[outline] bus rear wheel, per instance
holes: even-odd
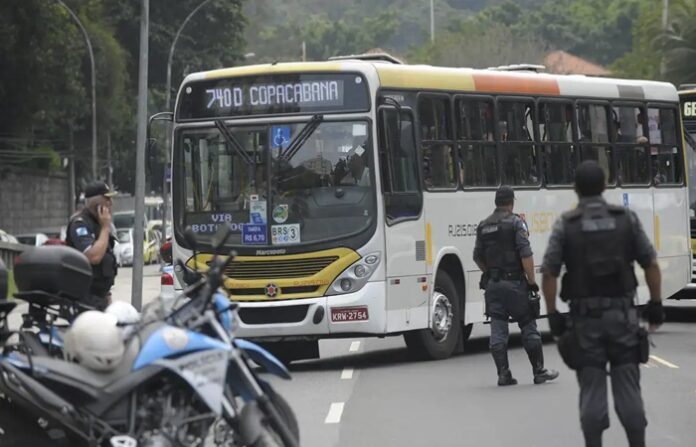
[[[431,301],[431,317],[429,327],[421,330],[408,332],[404,334],[405,341],[410,351],[418,357],[430,360],[438,360],[450,357],[456,348],[462,333],[460,301],[453,280],[446,272],[442,271],[436,275],[435,287]]]

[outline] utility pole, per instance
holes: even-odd
[[[303,62],[306,61],[306,43],[303,39],[301,48],[302,54],[302,60]]]
[[[68,138],[68,143],[69,153],[68,157],[69,163],[69,182],[68,180],[69,188],[69,218],[75,213],[76,205],[75,164],[76,159],[74,145],[74,138],[73,123],[71,119],[67,126],[69,131]]]
[[[113,188],[113,176],[112,157],[111,136],[110,131],[107,134],[107,182],[109,186]]]
[[[82,33],[86,43],[90,59],[91,69],[91,85],[92,129],[92,180],[97,180],[97,123],[96,100],[96,71],[92,43],[86,30],[77,16],[62,0],[56,0],[69,14],[75,21]]]
[[[147,140],[147,108],[148,86],[148,54],[149,48],[148,44],[149,32],[149,0],[141,0],[139,68],[138,85],[137,128],[136,159],[135,210],[135,224],[133,232],[133,258],[132,281],[132,306],[141,311],[142,305],[143,266],[144,260],[143,254],[144,246],[144,216],[145,208],[144,204],[145,188],[145,156]]]
[[[431,42],[434,42],[435,31],[434,24],[434,0],[430,0],[430,32]]]
[[[669,13],[669,0],[663,0],[662,19],[662,32],[666,32],[668,27]],[[664,79],[667,70],[665,57],[663,51],[660,67],[660,76]]]

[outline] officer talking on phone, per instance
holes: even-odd
[[[112,224],[112,199],[117,193],[111,190],[107,184],[102,182],[89,183],[85,189],[85,204],[84,208],[72,216],[67,229],[67,245],[76,249],[85,254],[92,266],[93,278],[90,290],[91,296],[85,299],[85,303],[101,310],[105,309],[111,302],[111,295],[110,290],[113,285],[117,270],[116,260],[113,251],[115,241],[111,232]]]
[[[609,205],[602,197],[605,186],[605,173],[596,162],[588,160],[578,166],[575,176],[575,189],[579,200],[576,208],[563,214],[554,224],[542,265],[543,273],[542,288],[547,307],[551,332],[557,337],[561,355],[568,366],[576,370],[580,389],[580,420],[586,447],[601,447],[603,431],[609,427],[607,396],[607,365],[608,363],[616,412],[625,430],[631,447],[645,447],[645,428],[647,424],[640,387],[639,363],[647,361],[649,344],[646,331],[640,327],[638,314],[634,301],[637,283],[634,271],[634,262],[638,262],[644,271],[650,294],[646,315],[652,329],[658,328],[664,318],[660,294],[661,276],[655,252],[635,213],[622,206]],[[563,265],[567,268],[561,286],[560,298],[569,303],[570,317],[559,314],[556,309],[557,278]]]
[[[483,273],[480,287],[485,290],[486,314],[491,320],[491,331],[489,347],[497,369],[499,386],[516,385],[517,381],[512,375],[509,367],[507,349],[509,333],[508,327],[510,316],[517,322],[522,334],[522,341],[532,367],[534,384],[539,384],[556,379],[560,373],[545,368],[541,336],[537,328],[538,308],[533,310],[530,301],[530,292],[536,293],[539,289],[535,281],[533,256],[525,223],[518,215],[513,213],[514,201],[514,190],[508,186],[501,186],[495,193],[495,211],[478,225],[473,258]]]

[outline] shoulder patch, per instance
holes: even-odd
[[[565,220],[574,220],[582,216],[582,209],[578,208],[569,211],[567,211],[562,214],[562,218]]]
[[[622,206],[612,205],[607,205],[607,207],[608,211],[612,214],[625,214],[627,210],[628,209]]]
[[[87,236],[89,233],[88,229],[86,227],[82,226],[78,227],[77,227],[75,231],[77,236]]]

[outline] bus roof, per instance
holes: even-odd
[[[493,69],[481,69],[438,67],[426,65],[416,65],[394,64],[382,61],[342,60],[321,62],[295,62],[244,66],[194,73],[187,76],[182,84],[197,80],[259,75],[310,72],[350,72],[377,73],[382,88],[463,91],[479,93],[500,94],[588,97],[613,99],[678,101],[677,89],[672,84],[664,82],[596,77],[590,77],[582,75],[560,75],[522,71],[505,71]]]

